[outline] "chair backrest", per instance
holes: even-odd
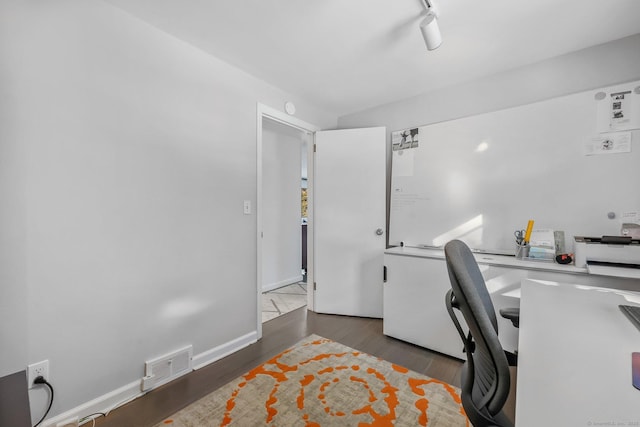
[[[509,394],[510,382],[509,365],[503,349],[498,339],[498,329],[495,311],[483,278],[473,255],[466,244],[458,240],[453,240],[445,245],[445,256],[452,289],[448,294],[447,304],[453,321],[457,324],[458,320],[451,308],[452,302],[460,310],[469,329],[469,336],[465,337],[463,331],[459,329],[467,355],[467,362],[463,370],[462,393],[463,406],[473,426],[494,425],[510,425],[502,423],[502,409]]]

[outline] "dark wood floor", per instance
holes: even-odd
[[[462,361],[398,340],[382,335],[382,319],[375,319],[316,314],[303,307],[267,322],[263,326],[263,338],[258,342],[227,357],[182,377],[166,385],[153,390],[144,396],[111,412],[106,418],[102,417],[97,420],[96,426],[139,427],[152,426],[191,403],[211,392],[286,349],[310,334],[316,334],[448,383],[459,387]]]

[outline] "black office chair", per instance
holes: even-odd
[[[447,309],[463,341],[467,359],[462,370],[462,403],[470,422],[476,427],[494,426],[505,427],[513,427],[512,423],[502,411],[508,397],[511,383],[508,358],[498,339],[498,329],[495,310],[479,268],[468,246],[459,240],[453,240],[445,245],[445,256],[452,289],[447,292],[446,297]],[[453,309],[461,311],[470,332],[466,336]]]

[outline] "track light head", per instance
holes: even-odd
[[[427,13],[425,18],[420,22],[420,27],[427,49],[431,51],[436,49],[442,44],[442,38],[438,23],[438,13],[432,1],[423,0]]]
[[[436,15],[430,11],[420,24],[420,29],[422,33],[424,40],[428,50],[434,50],[438,48],[442,43],[442,39]]]

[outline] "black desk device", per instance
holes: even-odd
[[[635,388],[640,390],[640,352],[633,352],[632,355],[632,381],[633,385]]]
[[[21,427],[32,427],[26,372],[25,370],[6,376],[0,378],[0,426]]]

